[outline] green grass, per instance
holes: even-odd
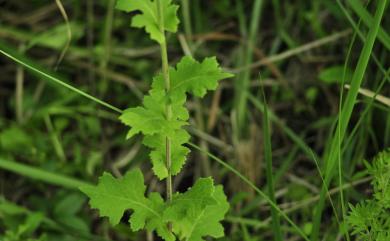
[[[323,210],[327,194],[327,189],[336,171],[335,167],[337,162],[342,160],[338,158],[343,155],[340,152],[340,144],[344,138],[358,94],[358,90],[362,83],[363,79],[378,32],[387,2],[386,0],[378,3],[377,9],[374,18],[374,23],[369,32],[365,43],[362,50],[352,78],[350,91],[348,93],[339,113],[339,118],[335,133],[331,141],[331,147],[329,152],[325,158],[325,182],[321,190],[321,197],[313,218],[313,230],[311,236],[311,240],[315,241],[319,240],[319,232]]]
[[[263,87],[261,90],[264,104],[263,123],[262,127],[264,143],[264,156],[266,164],[266,177],[269,197],[272,202],[276,204],[275,192],[274,177],[273,168],[272,153],[272,149],[270,128],[270,124],[268,115],[268,111],[265,93]],[[283,234],[280,227],[280,219],[278,215],[277,210],[273,207],[271,211],[272,217],[272,229],[275,241],[279,241],[283,240]]]
[[[30,61],[26,58],[22,57],[15,52],[11,52],[11,49],[5,44],[0,42],[0,53],[26,68],[28,70],[49,81],[51,81],[59,85],[80,95],[112,110],[118,113],[120,113],[123,111],[111,105],[75,87],[56,77],[52,74],[47,72],[40,67],[35,65]]]
[[[60,174],[46,171],[39,168],[33,167],[23,164],[18,163],[14,161],[10,161],[2,158],[0,158],[0,168],[6,170],[11,171],[20,175],[48,183],[53,185],[57,185],[62,187],[69,188],[77,190],[81,187],[88,186],[92,185],[84,181],[78,180],[72,177],[68,177]]]
[[[215,183],[223,184],[231,207],[224,224],[229,240],[344,240],[360,239],[365,235],[354,235],[349,220],[352,205],[366,199],[372,189],[366,184],[371,178],[365,164],[390,142],[390,114],[388,106],[376,101],[376,95],[388,96],[390,39],[388,28],[388,1],[337,0],[337,4],[331,0],[291,3],[287,1],[216,1],[212,7],[200,0],[174,1],[181,5],[182,21],[178,36],[168,34],[169,45],[165,50],[175,64],[183,54],[202,58],[214,52],[225,70],[238,73],[237,78],[222,81],[219,91],[202,99],[190,97],[187,106],[192,116],[189,129],[197,132],[188,145],[194,151],[188,160],[186,171],[172,180],[172,190],[184,191],[200,177],[213,176]],[[2,74],[0,80],[0,189],[6,200],[0,197],[0,229],[10,231],[36,226],[36,230],[21,233],[14,241],[39,240],[39,235],[68,235],[68,239],[93,240],[153,240],[152,233],[130,233],[125,223],[112,228],[104,219],[98,220],[85,204],[75,215],[74,223],[85,222],[90,230],[74,230],[52,217],[59,199],[71,195],[81,186],[90,186],[103,171],[113,172],[117,178],[133,168],[142,168],[150,192],[162,192],[166,188],[154,179],[149,164],[149,150],[140,146],[141,138],[125,141],[125,129],[117,120],[124,106],[135,106],[140,104],[160,66],[159,52],[140,30],[128,30],[130,16],[114,11],[115,0],[75,2],[74,6],[62,0],[64,9],[59,10],[57,4],[43,1],[36,5],[7,2],[0,12],[0,57]],[[344,74],[334,83],[323,83],[318,76],[326,69],[339,68],[344,64]],[[16,217],[4,211],[3,203],[27,210]],[[18,9],[29,17],[29,22],[14,14],[10,9]],[[361,88],[372,91],[373,98],[358,94]],[[35,213],[44,216],[43,223],[34,225]],[[248,143],[253,146],[243,154],[237,148],[247,147]],[[353,69],[352,79],[345,77],[348,70]],[[262,76],[261,82],[254,81],[260,72]],[[256,168],[256,177],[250,176]],[[351,89],[343,88],[348,83]]]

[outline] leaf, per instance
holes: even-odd
[[[321,71],[318,77],[321,80],[325,83],[328,84],[341,83],[344,75],[344,66],[340,65],[342,66],[335,66],[327,68]],[[345,83],[349,83],[352,78],[353,72],[352,73],[351,69],[347,68],[345,72]]]
[[[31,212],[33,213],[28,213],[24,223],[19,226],[17,231],[18,235],[29,236],[36,231],[43,221],[45,216],[44,215],[43,213],[37,212]]]
[[[152,149],[150,155],[154,172],[160,180],[168,177],[168,170],[166,166],[166,142],[167,136],[171,141],[171,156],[172,164],[171,169],[172,175],[178,174],[184,165],[187,156],[190,150],[182,145],[189,141],[190,136],[182,127],[187,124],[189,117],[188,111],[184,106],[187,97],[186,94],[191,93],[200,97],[204,96],[207,90],[211,90],[216,89],[219,80],[233,76],[231,74],[223,72],[219,66],[215,58],[206,58],[200,63],[190,57],[185,57],[177,64],[176,68],[170,68],[171,87],[167,94],[165,90],[165,82],[162,74],[156,76],[153,80],[152,88],[144,98],[143,103],[143,107],[139,107],[127,109],[120,117],[120,120],[131,128],[126,138],[130,138],[141,132],[145,137],[143,143],[147,146]],[[168,105],[171,105],[172,115],[168,121],[166,111]]]
[[[82,206],[85,202],[86,201],[85,196],[84,196],[80,193],[73,193],[67,195],[60,200],[55,206],[53,212],[54,216],[59,217],[69,216],[73,216],[78,212],[79,212]]]
[[[211,178],[202,178],[197,181],[193,187],[183,194],[176,194],[171,204],[164,213],[164,219],[173,223],[172,224],[174,233],[178,235],[181,240],[192,241],[202,241],[204,236],[210,236],[216,238],[222,237],[224,234],[224,230],[220,222],[224,217],[229,208],[229,204],[221,186],[214,187],[213,182]]]
[[[146,32],[149,33],[152,39],[160,43],[161,43],[165,40],[164,33],[160,30],[159,23],[159,17],[158,10],[157,1],[145,0],[119,0],[116,5],[117,9],[127,12],[140,11],[141,13],[133,17],[132,22],[133,27],[141,28],[145,28]],[[164,15],[164,30],[172,33],[177,32],[179,21],[177,15],[178,5],[172,4],[172,0],[160,0],[162,7]]]
[[[109,218],[111,224],[114,225],[118,224],[122,217],[124,212],[129,209],[133,210],[133,213],[130,218],[131,230],[137,231],[145,227],[150,231],[156,230],[158,235],[165,240],[171,241],[175,240],[174,235],[167,229],[167,224],[163,222],[162,216],[165,204],[159,193],[151,193],[148,199],[145,195],[146,187],[144,184],[144,180],[142,172],[138,169],[128,172],[123,178],[115,179],[110,173],[104,173],[99,180],[99,184],[95,187],[84,187],[80,190],[90,197],[90,204],[92,208],[99,209],[101,215]]]
[[[29,147],[33,146],[33,140],[30,132],[30,136],[25,130],[15,125],[7,129],[2,130],[0,133],[0,146],[2,150],[7,151],[20,152],[28,150]]]
[[[172,137],[177,129],[179,129],[187,123],[183,120],[176,117],[182,117],[188,118],[188,112],[180,108],[176,108],[179,112],[179,116],[177,116],[175,111],[172,120],[167,120],[165,113],[165,107],[164,96],[159,92],[151,92],[151,94],[144,97],[144,107],[130,108],[124,111],[124,112],[119,118],[123,123],[131,127],[131,128],[126,138],[130,138],[132,137],[140,132],[145,135],[151,135],[160,134],[166,136]]]
[[[390,177],[390,147],[376,155],[373,161],[373,167],[369,170],[371,175],[373,175],[373,179],[372,184],[374,188],[374,197],[386,208],[390,208],[390,181],[389,183]]]
[[[229,209],[229,204],[223,191],[223,187],[219,184],[215,189],[214,195],[213,196],[218,203],[215,205],[207,206],[204,211],[196,223],[194,223],[191,235],[190,234],[187,241],[201,241],[203,237],[207,235],[215,238],[219,238],[224,236],[224,229],[220,222],[224,219],[225,215]]]
[[[29,49],[36,45],[39,45],[55,49],[61,49],[68,41],[68,35],[64,34],[70,26],[72,34],[72,41],[78,40],[83,36],[84,32],[83,26],[81,23],[73,22],[69,22],[69,25],[65,24],[61,24],[54,27],[50,29],[46,29],[43,33],[36,35],[30,39],[26,47],[28,49]]]
[[[374,198],[362,201],[354,206],[350,205],[351,210],[347,218],[348,221],[352,230],[352,234],[357,235],[360,240],[366,240],[364,241],[375,240],[382,241],[389,240],[390,236],[390,215],[389,211],[390,199],[390,190],[389,186],[390,172],[390,149],[387,149],[377,155],[374,159],[372,165],[368,164],[366,165],[371,175],[373,175],[373,179],[372,184],[374,188]]]
[[[157,177],[161,180],[168,176],[168,171],[165,164],[166,156],[165,148],[166,148],[165,144],[166,138],[162,135],[155,135],[151,136],[145,136],[143,143],[150,148],[154,149],[150,154],[153,166],[153,170]],[[172,164],[171,169],[172,175],[177,175],[180,171],[184,164],[187,156],[190,150],[182,145],[186,143],[190,140],[190,136],[184,129],[178,129],[175,133],[171,140],[171,156]]]
[[[175,68],[170,68],[171,88],[169,94],[174,103],[178,99],[182,99],[182,95],[186,93],[190,93],[198,97],[202,97],[206,94],[207,90],[216,90],[219,80],[232,77],[233,75],[225,72],[220,68],[218,63],[215,57],[205,58],[201,63],[191,57],[187,56],[182,58]],[[160,77],[155,80],[153,84],[153,88],[163,88],[164,84],[164,79]]]
[[[18,215],[27,214],[28,212],[28,210],[23,207],[17,205],[11,202],[6,200],[3,196],[0,196],[0,216],[3,217],[9,215]]]

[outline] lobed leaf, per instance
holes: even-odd
[[[370,170],[370,174],[374,176],[372,183],[374,190],[374,197],[386,208],[390,208],[390,148],[381,152],[374,158],[373,162],[373,166]]]
[[[200,97],[204,96],[208,90],[212,90],[216,89],[219,80],[233,76],[222,71],[215,57],[204,59],[201,63],[190,57],[185,57],[177,64],[176,68],[170,68],[169,72],[171,81],[171,88],[167,93],[165,90],[165,82],[162,74],[156,76],[153,80],[152,88],[144,98],[143,103],[143,107],[139,107],[127,109],[119,118],[125,124],[131,127],[126,138],[130,138],[141,132],[145,136],[143,143],[147,146],[152,149],[150,155],[153,167],[153,171],[160,180],[168,177],[168,171],[165,164],[166,154],[166,149],[165,145],[167,136],[171,141],[171,156],[172,164],[171,169],[172,175],[178,174],[185,163],[186,157],[190,151],[184,144],[189,141],[190,136],[182,127],[187,124],[189,117],[188,111],[184,106],[187,96],[185,95],[191,93]],[[172,113],[172,117],[168,120],[166,114],[166,106],[171,105]]]
[[[123,113],[119,118],[124,124],[132,127],[128,133],[127,138],[130,138],[139,133],[141,133],[144,135],[153,135],[158,134],[170,137],[174,137],[175,131],[179,129],[186,124],[186,120],[188,119],[188,111],[183,107],[176,107],[171,120],[167,120],[165,113],[165,105],[164,94],[161,93],[161,91],[150,92],[150,95],[144,97],[144,107],[129,108],[123,112]]]
[[[223,71],[220,67],[215,57],[205,58],[201,63],[191,57],[187,56],[182,58],[180,62],[176,65],[176,69],[171,67],[169,73],[170,73],[171,87],[168,95],[172,98],[172,102],[183,99],[183,94],[190,93],[199,97],[203,97],[208,90],[215,90],[218,85],[218,81],[223,79],[232,77],[233,75],[229,73]],[[156,78],[153,84],[153,88],[163,88],[164,84],[164,78]]]
[[[215,238],[224,237],[224,229],[220,222],[223,220],[225,215],[229,208],[229,204],[226,199],[222,186],[214,187],[213,182],[211,178],[201,178],[196,182],[194,186],[185,193],[175,195],[171,205],[166,210],[164,213],[164,219],[172,223],[173,232],[182,240],[191,241],[204,241],[203,237],[210,236]]]
[[[122,178],[116,179],[110,173],[105,173],[100,177],[98,185],[95,187],[84,187],[80,188],[90,199],[90,203],[91,207],[99,210],[101,216],[108,217],[112,225],[118,224],[126,210],[133,210],[133,213],[130,218],[131,230],[136,231],[145,228],[150,231],[156,231],[159,236],[166,240],[171,241],[175,240],[174,235],[168,230],[167,225],[163,220],[163,212],[166,206],[159,193],[151,193],[149,198],[145,197],[146,186],[144,184],[144,178],[142,173],[138,168],[132,171],[130,171]]]
[[[165,40],[164,33],[160,30],[159,23],[159,17],[158,10],[157,1],[145,0],[118,0],[116,6],[117,9],[127,12],[139,11],[142,12],[133,17],[131,26],[139,28],[145,28],[146,32],[150,34],[151,38],[152,39],[160,43],[161,43]],[[162,7],[164,15],[163,17],[164,21],[164,31],[173,32],[177,32],[179,21],[177,15],[178,5],[172,4],[172,0],[160,0]]]
[[[389,209],[390,201],[390,190],[389,186],[390,174],[390,149],[387,149],[376,156],[373,161],[373,166],[369,165],[368,168],[373,178],[372,184],[374,188],[374,198],[360,202],[354,206],[350,204],[350,212],[347,218],[347,220],[352,229],[352,234],[359,236],[360,240],[368,241],[371,240],[383,241],[390,240],[390,214]]]
[[[165,164],[166,157],[165,146],[165,136],[160,134],[156,135],[150,136],[145,136],[143,143],[148,147],[154,149],[150,154],[153,166],[153,170],[156,175],[160,180],[166,178],[168,175],[168,171]],[[178,129],[175,133],[171,139],[171,154],[172,164],[171,169],[172,175],[177,175],[180,171],[184,164],[187,156],[190,150],[182,145],[186,143],[190,140],[190,136],[184,129]]]

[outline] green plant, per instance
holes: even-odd
[[[351,87],[345,98],[342,96],[340,103],[339,114],[336,127],[334,132],[329,140],[329,146],[328,150],[325,154],[323,159],[326,160],[324,167],[324,181],[321,189],[320,198],[313,216],[313,228],[311,234],[311,240],[315,241],[319,241],[319,232],[323,211],[327,197],[328,188],[337,171],[336,167],[339,166],[339,180],[341,180],[341,159],[343,152],[341,147],[344,139],[347,135],[348,125],[350,121],[355,104],[357,99],[358,91],[361,86],[365,72],[367,68],[369,61],[375,42],[386,7],[387,3],[387,0],[382,1],[378,1],[374,18],[374,22],[369,31],[354,72],[351,81]],[[341,199],[343,199],[343,194],[341,191]]]
[[[202,98],[207,91],[216,89],[219,80],[233,76],[222,71],[217,62],[215,57],[205,59],[199,62],[190,57],[183,57],[175,67],[169,67],[165,32],[177,32],[179,21],[176,15],[178,7],[169,0],[119,0],[115,8],[128,12],[138,11],[132,20],[132,26],[145,29],[151,39],[157,41],[161,47],[162,73],[155,77],[150,91],[143,99],[143,106],[128,109],[121,114],[120,120],[131,128],[126,138],[139,134],[144,135],[143,144],[151,149],[150,157],[155,175],[161,180],[166,179],[166,201],[157,193],[153,192],[149,196],[145,196],[146,188],[142,172],[138,169],[130,171],[122,178],[116,179],[110,174],[104,173],[96,187],[82,187],[81,190],[89,196],[91,206],[100,210],[101,216],[109,217],[110,222],[114,225],[118,224],[125,210],[130,209],[134,211],[130,218],[131,230],[137,231],[145,228],[149,231],[156,231],[159,236],[165,240],[190,240],[197,241],[206,236],[218,238],[224,236],[224,231],[220,222],[230,207],[221,185],[215,186],[211,177],[198,179],[192,188],[184,193],[174,193],[172,186],[172,177],[180,172],[190,151],[185,145],[191,137],[183,127],[188,123],[189,111],[184,107],[188,93]]]
[[[369,172],[373,177],[372,184],[374,193],[372,199],[362,201],[354,206],[350,205],[351,210],[348,216],[347,220],[353,230],[352,233],[358,236],[362,240],[368,241],[372,240],[381,241],[385,241],[390,239],[390,149],[387,149],[376,156],[373,161],[373,165],[367,164]]]

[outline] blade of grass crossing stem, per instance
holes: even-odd
[[[362,1],[358,0],[349,0],[347,1],[355,13],[356,13],[366,26],[370,27],[374,24],[374,20],[370,13],[366,10],[362,4]],[[390,37],[386,31],[382,28],[380,27],[378,31],[378,38],[387,49],[390,50]]]
[[[387,0],[382,1],[378,1],[378,4],[374,18],[374,22],[369,31],[366,42],[365,42],[362,50],[354,73],[352,78],[350,91],[349,91],[339,114],[340,121],[337,125],[336,131],[331,141],[331,146],[330,153],[327,157],[325,165],[325,182],[321,190],[320,199],[315,211],[313,219],[313,227],[311,235],[311,241],[319,241],[319,234],[322,212],[324,208],[327,190],[328,187],[334,175],[335,169],[335,165],[339,155],[337,150],[338,143],[344,139],[346,131],[358,93],[360,87],[362,82],[377,35],[387,2]]]
[[[90,186],[91,184],[80,180],[55,173],[50,172],[42,170],[38,168],[19,163],[12,161],[7,160],[0,158],[0,168],[6,170],[34,179],[42,181],[51,184],[56,185],[67,188],[74,189],[78,189],[84,186]]]
[[[278,212],[278,214],[286,220],[292,227],[304,240],[309,241],[310,241],[308,237],[305,234],[284,212],[262,191],[253,183],[247,178],[233,167],[212,154],[206,151],[205,151],[198,146],[192,143],[188,143],[188,145],[203,153],[207,155],[212,159],[216,161],[234,174],[238,177],[248,185],[257,193],[263,198],[264,198],[267,203]]]
[[[3,43],[0,43],[0,53],[4,55],[19,64],[24,67],[28,70],[38,75],[47,80],[49,80],[55,83],[60,85],[65,88],[77,93],[82,96],[97,103],[118,113],[120,113],[123,111],[118,108],[93,96],[57,78],[48,73],[37,66],[35,66],[31,63],[29,63],[15,53],[10,53],[10,51],[6,51],[3,47],[4,47]]]
[[[264,151],[264,156],[266,164],[266,176],[269,196],[270,200],[276,204],[273,176],[273,171],[272,150],[271,137],[270,130],[267,104],[264,89],[262,84],[261,87],[261,93],[263,100],[264,104],[263,123],[263,129]],[[272,229],[274,236],[275,241],[283,241],[280,225],[280,219],[276,209],[272,207],[271,209],[272,221]]]

